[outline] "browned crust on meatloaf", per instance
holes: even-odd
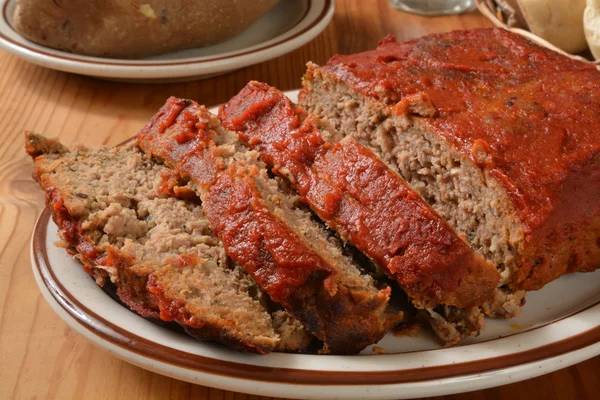
[[[333,57],[319,72],[347,85],[355,92],[371,100],[374,108],[384,107],[388,118],[407,119],[414,125],[431,132],[480,170],[485,179],[497,182],[510,202],[510,211],[521,225],[522,238],[516,250],[511,288],[534,290],[568,272],[592,271],[600,267],[600,118],[600,75],[594,65],[574,60],[536,45],[521,36],[502,29],[482,29],[431,35],[404,43],[396,43],[393,37],[385,38],[375,50],[353,55]],[[314,75],[309,69],[307,83]],[[427,104],[427,110],[414,107]]]
[[[489,297],[499,281],[499,275],[495,268],[472,250],[408,185],[400,176],[391,170],[369,150],[350,137],[334,142],[326,141],[320,131],[327,129],[317,119],[296,106],[279,90],[259,82],[251,82],[221,109],[218,116],[225,126],[238,132],[243,141],[260,152],[261,158],[278,174],[289,179],[307,204],[333,229],[373,260],[383,270],[403,287],[418,308],[427,308],[442,304],[460,307],[470,307],[481,304]]]
[[[324,353],[353,354],[382,338],[396,318],[387,311],[390,289],[375,290],[364,287],[351,287],[343,285],[338,277],[342,268],[322,257],[291,227],[269,209],[253,176],[259,173],[258,168],[237,161],[227,166],[214,142],[219,139],[214,131],[220,123],[205,108],[192,101],[171,98],[138,135],[137,142],[146,153],[161,160],[185,179],[189,179],[196,184],[207,216],[216,234],[224,243],[229,255],[245,269],[270,296],[304,324],[307,329],[325,343]]]
[[[276,340],[259,340],[230,332],[223,324],[208,322],[191,313],[185,306],[183,298],[176,297],[162,289],[163,282],[156,275],[168,269],[164,268],[157,270],[145,265],[134,256],[115,247],[99,248],[90,237],[85,234],[80,217],[72,215],[67,206],[68,199],[79,194],[71,192],[60,183],[55,180],[53,174],[47,172],[48,162],[43,155],[50,153],[65,154],[69,150],[56,141],[26,132],[26,151],[34,159],[36,168],[33,175],[46,194],[46,205],[51,210],[53,220],[58,226],[60,235],[68,252],[78,257],[84,265],[84,269],[100,284],[109,277],[117,287],[117,295],[129,308],[146,318],[159,319],[168,322],[172,321],[183,327],[188,334],[203,340],[215,340],[235,349],[265,354],[274,350]],[[192,254],[183,254],[174,260],[180,268],[201,262]],[[53,163],[58,167],[61,163],[60,158]],[[298,351],[290,348],[287,350]]]

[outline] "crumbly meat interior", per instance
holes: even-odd
[[[402,318],[402,313],[388,307],[391,289],[387,286],[380,289],[367,271],[363,271],[358,262],[345,255],[341,244],[306,210],[297,206],[296,195],[288,196],[277,180],[270,177],[266,166],[258,160],[257,153],[249,150],[239,142],[237,134],[223,128],[218,119],[202,106],[190,100],[170,98],[152,120],[137,136],[137,142],[147,155],[155,157],[171,168],[174,174],[189,182],[203,202],[206,215],[218,237],[222,239],[231,257],[242,265],[270,296],[304,324],[307,329],[323,342],[321,353],[354,354],[382,338],[393,324]]]
[[[504,193],[495,180],[486,178],[474,165],[461,157],[433,134],[409,119],[390,115],[384,107],[353,91],[345,84],[314,70],[313,78],[304,82],[309,89],[301,99],[302,106],[324,118],[344,134],[351,135],[370,148],[393,169],[400,173],[416,192],[478,251],[497,266],[503,277],[503,283],[507,283],[518,259],[522,245],[522,230]]]
[[[370,148],[393,169],[400,173],[416,192],[479,252],[496,265],[503,278],[501,284],[508,283],[520,256],[523,238],[521,226],[506,196],[496,181],[484,175],[471,163],[461,157],[433,134],[411,119],[390,115],[383,106],[351,90],[346,84],[335,80],[317,70],[313,70],[312,79],[304,81],[307,89],[301,97],[301,105],[323,118],[346,135],[351,135]]]
[[[483,176],[477,169],[429,132],[408,119],[389,115],[385,108],[350,89],[347,85],[324,74],[313,65],[309,67],[311,78],[304,81],[305,89],[300,97],[300,105],[323,119],[337,131],[331,137],[338,139],[349,134],[371,149],[389,166],[403,177],[417,193],[457,231],[475,250],[480,252],[497,267],[502,277],[499,288],[494,292],[494,296],[480,307],[464,310],[448,307],[428,311],[429,323],[442,343],[453,344],[480,331],[484,326],[484,315],[499,318],[508,318],[520,315],[525,299],[525,291],[512,291],[505,286],[510,280],[522,247],[522,232],[506,197],[496,182]]]
[[[164,167],[149,159],[135,145],[120,149],[89,150],[81,148],[65,154],[64,149],[36,158],[39,177],[59,190],[70,215],[80,225],[83,235],[103,253],[115,249],[127,259],[127,266],[123,269],[102,265],[91,265],[99,284],[108,277],[126,292],[136,292],[138,296],[145,296],[144,303],[153,303],[147,293],[138,293],[141,279],[143,288],[149,280],[162,291],[161,296],[184,307],[187,314],[198,322],[221,328],[225,336],[266,347],[287,351],[302,351],[311,339],[299,322],[283,311],[277,310],[271,314],[264,295],[250,277],[237,265],[228,258],[223,246],[213,234],[198,202],[183,200],[161,194],[165,171]],[[30,141],[37,142],[40,153],[47,149],[61,149],[42,137],[30,137]],[[145,304],[144,307],[156,308],[156,304]]]
[[[304,239],[307,246],[313,249],[328,262],[341,268],[338,278],[341,284],[353,290],[377,292],[376,284],[370,271],[371,265],[364,265],[354,259],[343,251],[344,244],[337,235],[326,229],[324,225],[316,220],[313,214],[300,200],[298,195],[282,179],[275,179],[271,177],[265,164],[260,160],[257,152],[249,149],[241,143],[237,134],[224,128],[214,117],[211,121],[211,128],[216,132],[212,139],[217,147],[216,153],[221,156],[227,165],[237,163],[249,168],[256,168],[259,172],[254,179],[270,212],[277,216],[289,226],[294,228]],[[197,189],[199,195],[201,190]]]
[[[289,226],[293,226],[304,237],[307,244],[315,250],[331,264],[341,266],[344,272],[340,277],[340,283],[354,291],[371,290],[376,291],[375,282],[367,266],[358,263],[343,251],[344,243],[333,232],[326,229],[322,223],[316,221],[311,211],[302,204],[296,194],[290,194],[289,189],[278,179],[270,179],[262,162],[252,160],[261,167],[261,172],[256,181],[270,211],[286,222]]]

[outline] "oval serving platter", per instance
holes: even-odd
[[[458,346],[442,349],[424,329],[417,337],[397,337],[390,333],[375,346],[371,346],[357,356],[333,356],[273,353],[265,356],[241,353],[210,342],[202,342],[139,317],[108,296],[83,270],[80,263],[52,244],[59,239],[49,211],[44,210],[38,220],[32,236],[31,256],[34,275],[42,293],[52,308],[69,326],[100,347],[126,361],[157,373],[194,383],[233,391],[266,396],[296,398],[395,399],[443,395],[493,387],[534,377],[560,369],[600,354],[600,272],[564,276],[539,291],[529,293],[522,316],[508,320],[487,320],[487,328],[476,338],[470,338]],[[287,93],[292,100],[298,99],[296,91]]]

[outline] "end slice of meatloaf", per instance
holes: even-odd
[[[54,140],[28,133],[26,137],[26,150],[35,160],[34,177],[46,193],[46,201],[67,250],[78,257],[100,286],[109,278],[117,287],[120,299],[133,310],[144,317],[178,322],[191,336],[209,340],[216,340],[234,348],[263,354],[275,350],[300,352],[305,350],[312,338],[295,318],[280,315],[282,311],[269,309],[265,296],[250,277],[237,265],[228,258],[222,244],[213,234],[198,202],[181,200],[161,193],[163,187],[167,186],[165,168],[149,159],[134,145],[121,148],[92,150],[81,147],[70,150]]]
[[[517,290],[534,290],[566,273],[578,271],[591,271],[600,267],[600,100],[600,75],[594,65],[574,60],[536,45],[521,36],[502,29],[483,29],[430,35],[413,41],[398,44],[392,36],[384,39],[375,50],[353,55],[336,55],[324,66],[309,65],[300,96],[300,104],[366,145],[407,180],[416,191],[458,232],[466,236],[471,245],[497,266],[503,277],[502,282]]]
[[[370,276],[362,272],[359,265],[343,254],[341,245],[319,224],[314,221],[310,213],[297,206],[294,197],[283,192],[275,179],[270,178],[264,164],[258,161],[256,153],[249,151],[238,142],[237,134],[225,130],[213,115],[193,101],[171,98],[138,135],[138,144],[147,154],[156,157],[170,167],[181,177],[189,180],[201,198],[206,215],[215,233],[223,242],[230,256],[246,270],[269,296],[302,322],[307,329],[324,342],[323,353],[352,354],[379,340],[401,315],[388,311],[390,288],[378,289]]]

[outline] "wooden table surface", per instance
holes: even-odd
[[[32,163],[23,152],[23,131],[27,129],[59,137],[66,144],[79,141],[91,147],[116,144],[135,134],[170,95],[195,99],[209,106],[224,102],[252,79],[266,82],[285,90],[298,88],[307,60],[322,64],[333,54],[356,52],[372,48],[387,33],[394,33],[399,40],[414,38],[431,32],[491,26],[477,11],[462,16],[427,18],[406,14],[392,9],[386,1],[338,0],[334,19],[325,31],[310,43],[287,55],[216,78],[188,83],[151,85],[113,83],[55,71],[32,65],[0,50],[0,399],[126,398],[131,399],[167,398],[176,399],[243,399],[256,397],[198,386],[158,375],[128,364],[99,349],[67,327],[46,304],[35,284],[30,265],[29,246],[31,231],[44,203],[43,194],[31,177]],[[493,389],[443,397],[449,399],[593,399],[600,393],[600,356],[580,364],[542,377]]]

